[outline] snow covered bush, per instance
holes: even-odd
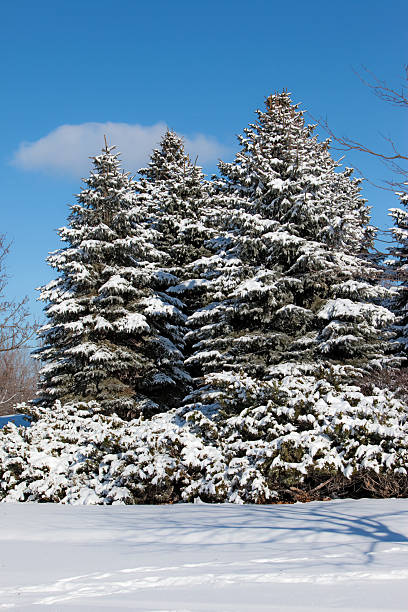
[[[328,375],[292,374],[259,386],[250,377],[219,374],[217,384],[222,410],[201,410],[194,404],[153,416],[149,421],[140,417],[129,422],[114,415],[104,415],[96,402],[63,405],[57,402],[53,409],[21,406],[22,410],[30,412],[34,420],[31,428],[18,428],[11,424],[0,430],[0,501],[57,502],[75,504],[122,504],[191,502],[198,497],[208,502],[265,503],[347,496],[357,497],[366,496],[382,497],[408,495],[408,408],[386,390],[376,389],[374,395],[366,396],[356,387],[343,383],[343,373],[339,370]]]

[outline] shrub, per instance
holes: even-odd
[[[250,380],[246,381],[252,393],[252,402],[240,411],[236,401],[233,413],[208,413],[193,406],[172,410],[145,421],[142,417],[126,422],[115,415],[105,416],[95,402],[63,405],[57,402],[53,409],[21,405],[20,410],[31,413],[34,422],[29,429],[8,425],[0,431],[0,501],[57,502],[71,504],[126,504],[191,502],[198,497],[207,502],[261,503],[345,497],[395,497],[408,495],[408,408],[391,391],[377,389],[374,395],[364,395],[357,386],[337,385],[317,377],[288,375],[279,381],[263,385],[258,403]],[[224,381],[224,407],[238,389],[242,396],[245,379],[238,384],[233,378]]]

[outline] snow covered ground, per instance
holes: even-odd
[[[185,504],[169,506],[69,506],[46,504],[0,504],[0,608],[22,610],[117,610],[183,612],[227,612],[335,610],[339,612],[407,610],[408,596],[408,499],[402,500],[351,500],[290,505],[252,506]]]

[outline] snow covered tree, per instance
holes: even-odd
[[[148,218],[155,233],[154,244],[163,255],[161,274],[170,282],[166,293],[175,299],[180,309],[188,316],[193,314],[208,303],[208,294],[213,295],[215,286],[224,266],[224,257],[219,255],[220,245],[224,244],[220,219],[224,216],[224,212],[211,195],[211,186],[204,178],[201,168],[192,163],[185,151],[182,139],[175,132],[167,131],[158,148],[153,153],[148,167],[139,171],[141,178],[137,184],[138,197],[142,207],[149,211]],[[191,345],[191,336],[187,327],[185,335],[184,354],[188,358],[194,350]],[[193,377],[195,372],[191,362],[186,362]]]
[[[208,256],[211,252],[205,245],[210,235],[216,231],[211,226],[210,212],[207,208],[208,186],[200,167],[192,163],[185,151],[183,141],[175,132],[168,130],[161,141],[159,148],[154,150],[147,168],[139,170],[141,177],[136,186],[139,201],[142,208],[147,211],[147,217],[154,231],[154,244],[162,254],[162,272],[169,280],[169,293],[186,301],[183,305],[184,312],[190,312],[195,309],[202,291],[200,279],[194,279],[194,266],[196,261]]]
[[[59,272],[59,277],[42,289],[41,299],[49,303],[45,310],[49,321],[40,331],[43,346],[36,355],[43,363],[38,401],[42,405],[52,405],[57,398],[63,402],[97,400],[106,413],[115,412],[126,417],[141,413],[147,415],[165,410],[176,403],[185,390],[186,381],[181,350],[183,341],[182,328],[184,317],[174,300],[165,293],[168,282],[159,269],[163,255],[154,245],[155,231],[149,222],[148,215],[135,194],[134,184],[120,168],[117,155],[106,145],[101,154],[93,159],[94,168],[71,210],[68,226],[59,230],[59,235],[68,246],[49,255],[48,263]]]
[[[217,373],[243,373],[259,381],[267,380],[292,367],[311,372],[322,364],[361,369],[381,366],[388,344],[383,329],[391,323],[393,315],[379,303],[388,290],[377,286],[378,269],[370,260],[368,250],[374,238],[374,230],[369,224],[369,210],[360,193],[359,181],[351,178],[351,170],[336,171],[338,165],[330,156],[328,142],[319,143],[313,135],[313,126],[305,125],[303,114],[291,101],[287,92],[268,97],[265,111],[257,111],[257,122],[249,126],[240,138],[241,149],[232,163],[220,163],[221,178],[215,182],[215,199],[224,211],[224,228],[220,248],[225,264],[224,273],[219,276],[206,305],[191,316],[188,322],[195,351],[188,361],[209,380],[208,397],[217,397],[213,389]]]
[[[393,217],[395,226],[392,230],[394,238],[398,245],[393,247],[390,252],[393,257],[390,267],[394,277],[398,284],[398,291],[394,306],[398,321],[395,327],[397,334],[397,339],[402,347],[404,354],[408,353],[408,192],[397,192],[403,208],[394,208],[390,209],[390,215]],[[408,182],[404,185],[408,187]]]

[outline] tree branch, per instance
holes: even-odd
[[[408,180],[408,168],[404,165],[408,160],[408,154],[400,151],[396,144],[391,138],[383,136],[383,137],[391,151],[378,150],[352,138],[337,136],[329,126],[327,120],[311,118],[327,132],[332,142],[336,144],[332,149],[344,152],[356,151],[381,159],[388,167],[400,180],[392,181],[384,181],[390,190],[401,189],[406,192],[406,184]],[[371,89],[378,98],[399,107],[408,109],[408,85],[403,85],[399,91],[391,87],[384,81],[380,79],[363,65],[362,71],[370,78],[365,78],[360,72],[354,71],[363,84]],[[405,66],[405,80],[408,84],[408,66]]]

